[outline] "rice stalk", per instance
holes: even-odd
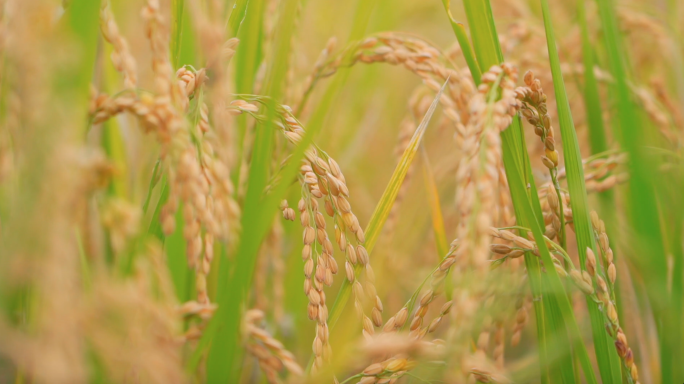
[[[595,366],[603,382],[664,382],[679,377],[682,334],[677,321],[682,310],[681,184],[681,78],[677,16],[683,9],[671,1],[661,10],[623,0],[571,3],[543,0],[541,10],[522,2],[476,0],[452,9],[449,0],[428,8],[423,3],[360,1],[351,10],[343,4],[270,0],[236,1],[233,7],[216,0],[147,0],[138,4],[103,1],[0,0],[0,283],[0,381],[47,383],[126,382],[175,383],[318,383],[487,382],[596,383]],[[422,183],[412,183],[412,163],[420,150]]]

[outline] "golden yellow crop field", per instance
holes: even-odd
[[[684,3],[676,0],[65,0],[0,0],[0,384],[215,384],[299,384],[538,383],[637,384],[684,382],[684,68]]]

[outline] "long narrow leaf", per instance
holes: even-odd
[[[437,250],[439,255],[446,255],[449,248],[441,208],[437,186],[431,166],[424,146],[421,147],[424,181],[426,189],[429,204],[430,204],[432,224]],[[445,293],[449,295],[452,293],[447,290]]]
[[[563,317],[558,303],[555,297],[543,294],[549,285],[547,276],[542,275],[540,263],[537,256],[527,253],[525,257],[525,263],[532,292],[536,318],[537,334],[539,341],[539,358],[542,377],[542,382],[550,382],[552,377],[560,377],[563,383],[576,383],[573,360],[569,350],[571,343],[566,328],[566,321]],[[541,215],[541,210],[535,185],[531,175],[531,167],[526,156],[515,160],[515,153],[508,154],[512,148],[522,148],[525,155],[527,151],[522,130],[517,136],[512,126],[502,134],[504,146],[504,164],[508,176],[514,171],[508,168],[516,167],[518,174],[525,175],[525,183],[528,187],[526,195],[518,195],[515,190],[511,189],[511,195],[517,219],[522,226],[533,226],[535,222],[528,222],[521,210],[522,204],[532,204],[537,220],[536,225],[544,226],[543,218],[536,215]],[[519,235],[526,236],[525,232]]]
[[[176,224],[174,233],[164,239],[164,248],[171,279],[174,285],[177,297],[180,302],[184,302],[190,300],[189,287],[191,286],[188,277],[190,269],[189,269],[186,256],[186,241],[183,235],[184,224],[185,222],[183,218],[182,206],[179,206],[174,219]]]
[[[597,154],[608,150],[609,146],[602,115],[602,102],[598,82],[594,73],[595,59],[592,44],[590,40],[585,5],[585,0],[578,0],[578,16],[581,29],[582,41],[582,51],[584,71],[584,87],[583,91],[589,137],[589,142],[592,154]],[[616,193],[611,189],[597,193],[598,201],[598,211],[605,222],[607,232],[614,243],[620,243],[619,234],[615,229],[619,225],[614,197]],[[621,304],[621,280],[618,280],[614,291],[618,305],[618,310],[621,315],[624,313]],[[618,256],[619,252],[614,249],[614,256]]]
[[[172,0],[172,22],[173,20],[170,46],[171,54],[171,58],[174,68],[178,68],[180,65],[180,57],[183,30],[185,7],[185,0]]]
[[[81,57],[77,60],[68,72],[63,74],[68,77],[59,83],[62,84],[70,84],[69,89],[78,91],[74,96],[78,99],[72,100],[72,105],[77,106],[80,110],[81,116],[87,116],[89,89],[91,83],[94,70],[98,37],[98,20],[99,2],[88,0],[74,0],[69,3],[64,20],[65,24],[75,37],[74,41],[77,45],[72,48],[78,51]]]
[[[648,141],[648,133],[643,124],[637,103],[632,99],[628,83],[627,58],[619,30],[615,8],[611,0],[597,0],[609,66],[614,80],[612,94],[616,100],[616,112],[617,122],[615,135],[619,140],[622,147],[630,156],[629,168],[631,176],[628,185],[629,193],[627,204],[634,233],[630,246],[635,250],[632,260],[638,268],[644,280],[651,282],[647,287],[648,296],[654,311],[654,315],[662,324],[658,328],[660,351],[662,382],[674,382],[684,376],[684,366],[673,358],[681,356],[682,344],[681,314],[682,310],[681,299],[682,295],[681,286],[682,277],[681,262],[677,262],[678,270],[673,274],[675,291],[669,291],[664,277],[668,275],[667,259],[663,243],[658,205],[655,190],[654,170],[656,166],[651,158],[645,153],[645,145]]]
[[[442,0],[446,12],[455,35],[458,41],[467,64],[475,81],[476,85],[479,85],[481,76],[482,74],[481,69],[474,55],[473,49],[466,33],[464,25],[456,21],[453,17],[450,8],[450,0]]]
[[[502,142],[504,154],[509,153],[504,158],[507,176],[510,180],[512,170],[517,171],[527,186],[526,195],[518,195],[511,192],[518,222],[526,226],[543,225],[540,203],[538,199],[520,120],[516,118],[508,129],[502,133]],[[555,332],[566,327],[577,326],[573,319],[555,315],[561,304],[552,296],[547,300],[538,300],[534,302],[539,348],[539,358],[542,383],[548,383],[550,378],[548,369],[555,371],[556,367],[560,370],[560,376],[564,379],[572,379],[574,367],[571,353],[561,355],[551,367],[547,357],[550,349],[554,350],[569,344],[569,340],[563,336],[566,332]],[[488,0],[473,0],[464,3],[480,68],[488,68],[504,61],[490,5]],[[530,278],[530,284],[534,297],[542,298],[542,291],[549,289],[541,278],[538,260],[527,254],[525,260]],[[521,212],[521,205],[532,205],[534,215],[528,217],[538,222],[528,222]],[[580,359],[584,367],[591,367],[587,356],[579,355]],[[593,371],[584,373],[593,379]],[[585,348],[580,338],[578,342]],[[546,314],[547,310],[554,312]]]
[[[128,184],[126,176],[128,174],[124,141],[121,132],[119,120],[115,118],[103,122],[102,133],[102,145],[108,158],[114,163],[118,172],[113,176],[109,186],[108,194],[112,196],[117,196],[122,198],[126,198],[128,194]],[[118,91],[119,76],[111,62],[103,59],[101,81],[101,89],[107,93],[114,93]],[[104,53],[103,57],[109,57],[112,49],[110,43],[103,46]]]
[[[264,124],[257,129],[249,172],[242,222],[243,233],[231,275],[228,263],[220,263],[219,284],[216,301],[219,307],[204,338],[213,336],[207,360],[207,382],[234,382],[238,380],[241,370],[237,363],[242,356],[240,328],[241,311],[247,298],[247,293],[252,281],[259,249],[266,232],[264,228],[269,224],[275,212],[265,211],[267,207],[263,205],[262,196],[270,176],[269,171],[272,159],[275,131],[273,127],[274,108],[267,109],[268,118]],[[299,4],[299,0],[288,0],[280,4],[281,12],[276,31],[277,38],[274,42],[272,60],[267,71],[266,90],[271,100],[279,100],[282,94],[287,67],[288,58],[297,10]]]
[[[231,13],[231,17],[229,21],[229,31],[240,39],[234,59],[235,65],[235,86],[237,94],[249,94],[253,93],[257,72],[263,58],[263,51],[262,47],[265,9],[266,4],[265,0],[241,0],[235,6]],[[237,140],[237,161],[242,161],[243,157],[248,116],[239,116],[237,120],[238,131]],[[239,186],[241,167],[238,166],[233,174],[233,183]]]
[[[402,155],[373,213],[365,231],[366,236],[365,247],[370,255],[395,201],[402,183],[415,156],[430,120],[434,112],[447,83],[446,81],[433,101],[420,124],[417,128],[409,144]],[[345,280],[331,309],[328,323],[331,330],[333,329],[339,319],[350,296],[351,292],[351,285],[348,280]],[[359,273],[361,267],[357,266],[356,272]]]
[[[471,37],[473,41],[473,47],[481,70],[486,71],[492,66],[500,64],[503,60],[503,56],[492,14],[491,7],[489,0],[469,0],[464,2],[464,5],[471,33]],[[476,83],[479,83],[479,79],[475,79]]]
[[[537,339],[539,347],[539,359],[541,382],[545,384],[549,382],[549,375],[547,358],[548,354],[548,350],[546,338],[547,330],[550,324],[545,313],[545,302],[540,299],[542,290],[541,275],[541,266],[536,256],[526,253],[524,257],[525,267],[527,271],[533,298],[533,303],[536,322]],[[514,170],[510,169],[516,167],[518,174],[524,174],[526,168],[521,160],[514,150],[519,147],[515,145],[515,132],[513,126],[502,133],[504,167],[510,184],[510,176]],[[511,188],[511,196],[514,207],[516,218],[521,225],[528,227],[532,226],[533,224],[522,219],[521,206],[531,198],[526,194],[518,194]],[[518,133],[523,134],[518,123]],[[523,140],[520,145],[525,142]]]
[[[564,288],[563,284],[556,270],[552,267],[554,264],[545,241],[543,233],[530,203],[526,200],[522,200],[521,203],[516,206],[519,210],[521,220],[531,224],[531,229],[538,248],[542,263],[546,266],[544,281],[548,283],[544,293],[555,298],[573,344],[588,383],[597,383],[586,348],[581,338],[581,333],[575,319],[572,307]],[[516,167],[507,168],[507,174],[510,170],[509,177],[509,182],[512,194],[519,196],[524,196],[526,188],[523,183],[523,179]],[[505,150],[504,155],[509,157],[509,162],[512,161],[510,152]]]
[[[601,98],[599,92],[598,83],[594,71],[595,62],[592,47],[589,36],[586,14],[585,0],[578,0],[578,11],[582,40],[582,52],[584,71],[584,98],[589,130],[589,140],[591,148],[593,154],[599,153],[608,150],[608,146],[602,114]]]
[[[592,154],[597,154],[605,151],[609,149],[607,136],[605,130],[602,113],[602,102],[597,79],[594,73],[595,59],[592,45],[590,40],[586,16],[585,0],[578,0],[578,15],[581,28],[582,42],[582,51],[584,70],[584,87],[583,91],[589,135],[589,141]],[[598,193],[600,205],[600,211],[601,215],[610,228],[617,224],[614,197],[614,191],[611,189]],[[618,288],[615,292],[619,295],[620,290]],[[611,238],[615,239],[615,235],[611,233]]]
[[[449,243],[447,239],[446,232],[437,185],[429,160],[425,146],[421,146],[421,151],[423,159],[423,170],[424,180],[430,206],[433,231],[435,239],[437,250],[440,256],[447,254],[449,249]],[[453,296],[453,280],[447,278],[445,281],[445,296],[447,300],[451,300]],[[411,313],[412,308],[411,306],[409,313]]]
[[[230,15],[228,20],[228,24],[227,26],[231,36],[237,36],[242,23],[247,18],[248,10],[248,5],[250,4],[250,0],[237,0],[231,9]],[[261,16],[261,14],[254,12],[254,8],[249,13],[254,13],[256,17]]]
[[[581,154],[560,67],[560,62],[557,51],[554,33],[547,0],[541,0],[549,57],[553,78],[559,123],[562,137],[564,159],[570,195],[572,203],[573,220],[581,268],[585,268],[586,254],[585,250],[589,248],[597,252],[590,220]],[[621,376],[620,362],[617,352],[604,327],[603,316],[595,303],[588,296],[586,300],[590,315],[596,355],[600,372],[603,382],[620,382]]]

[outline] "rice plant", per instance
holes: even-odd
[[[598,0],[328,1],[293,0],[0,0],[0,383],[338,383],[684,383],[684,205],[682,201],[684,124],[684,4],[677,1]]]

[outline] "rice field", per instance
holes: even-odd
[[[495,383],[684,383],[684,153],[684,3],[677,0],[400,0],[311,1],[299,0],[0,0],[0,384],[102,384]]]

